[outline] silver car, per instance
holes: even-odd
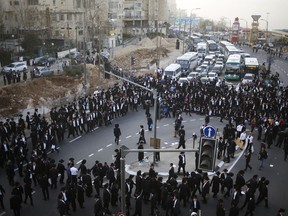
[[[34,69],[34,76],[37,77],[41,77],[50,76],[54,75],[54,70],[53,70],[49,67],[38,67]]]
[[[17,72],[21,72],[25,70],[27,70],[27,66],[26,62],[16,62],[12,63],[8,65],[3,67],[3,71],[6,72],[11,72],[9,71]]]

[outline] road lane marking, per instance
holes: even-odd
[[[125,138],[127,139],[133,137],[130,135]]]
[[[102,148],[97,151],[100,152],[104,149]]]
[[[164,142],[165,145],[168,145],[168,142]]]
[[[91,131],[94,131],[100,128],[98,127],[95,128]]]
[[[82,160],[81,160],[76,163],[77,164],[78,164],[82,162]]]
[[[109,147],[113,145],[112,144],[109,144],[105,147]]]
[[[165,149],[167,147],[162,147],[162,149]]]
[[[2,212],[0,215],[0,216],[4,216],[2,215],[6,214],[6,212]]]
[[[166,124],[162,126],[164,126],[165,127],[170,125],[168,124]]]
[[[189,121],[196,121],[196,119],[192,119]]]
[[[69,141],[69,143],[71,143],[81,138],[83,136],[79,136]]]
[[[33,194],[37,193],[36,192],[35,189],[32,193]]]
[[[88,156],[89,157],[91,157],[95,154],[93,153]]]

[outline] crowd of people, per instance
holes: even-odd
[[[16,200],[23,201],[21,193],[25,193],[25,202],[28,197],[33,205],[31,184],[40,185],[45,200],[49,200],[49,187],[56,188],[60,173],[60,183],[65,185],[58,197],[58,209],[61,215],[69,214],[69,209],[76,210],[76,198],[81,209],[84,202],[84,192],[90,198],[93,193],[92,177],[94,180],[94,188],[96,192],[94,211],[95,215],[101,215],[103,211],[109,214],[109,202],[113,207],[118,201],[120,156],[118,151],[114,162],[110,164],[97,161],[91,169],[87,169],[83,160],[81,166],[76,168],[72,157],[65,167],[62,160],[57,163],[47,155],[48,151],[58,151],[58,145],[67,138],[90,132],[96,127],[107,126],[111,125],[113,120],[124,116],[130,111],[138,111],[139,107],[146,110],[146,114],[149,118],[149,108],[154,105],[153,94],[144,90],[125,81],[122,85],[116,84],[112,88],[97,90],[91,95],[77,99],[66,105],[52,108],[49,117],[42,116],[37,110],[32,114],[20,115],[17,122],[12,118],[8,118],[0,123],[1,148],[0,155],[0,166],[5,169],[9,184],[15,189],[10,203],[20,203]],[[196,113],[208,116],[219,116],[221,123],[225,118],[229,123],[223,128],[223,145],[219,149],[218,157],[224,157],[226,162],[230,162],[230,157],[234,156],[235,142],[238,138],[243,141],[243,133],[247,127],[258,128],[258,138],[267,143],[267,149],[275,142],[280,148],[284,142],[285,160],[287,159],[288,147],[285,131],[288,115],[288,88],[281,85],[278,75],[271,75],[268,82],[258,78],[252,84],[241,86],[237,89],[233,86],[229,87],[223,81],[220,85],[213,81],[203,84],[196,79],[182,85],[175,80],[165,79],[161,80],[161,75],[158,70],[157,74],[150,74],[140,77],[130,77],[131,80],[145,87],[158,89],[158,111],[163,108],[170,114],[164,117],[178,118],[180,112],[192,115]],[[232,207],[237,208],[240,190],[248,182],[237,183],[238,174],[243,177],[243,173],[238,173],[236,179],[236,186],[232,195],[232,190],[234,185],[232,177],[227,173],[228,182],[215,179],[219,174],[215,175],[211,182],[207,174],[200,171],[185,174],[180,185],[173,176],[166,182],[155,174],[152,169],[148,176],[138,172],[135,183],[131,175],[126,181],[126,204],[129,210],[132,193],[136,198],[135,215],[141,215],[142,201],[146,202],[150,201],[152,215],[158,215],[161,207],[165,209],[166,215],[181,215],[180,201],[186,205],[189,199],[193,200],[192,211],[197,214],[199,209],[196,194],[197,190],[205,202],[211,184],[215,198],[217,196],[216,185],[225,189],[225,195],[233,197]],[[265,190],[266,181],[261,187],[255,186],[250,190],[255,194],[257,188],[260,188],[257,203],[268,199]],[[252,205],[255,200],[251,194],[247,202],[247,214],[253,215]],[[18,168],[19,176],[23,178],[24,188],[20,189],[22,184],[14,181],[16,167]],[[19,205],[15,204],[13,208],[15,215],[19,215]],[[254,150],[252,140],[247,149],[251,154]],[[221,213],[221,199],[216,211]],[[104,185],[103,180],[105,176],[110,183]],[[115,140],[119,141],[119,130]],[[262,163],[266,159],[263,153]],[[0,193],[1,201],[4,193]],[[29,134],[31,145],[27,138]],[[242,129],[237,131],[240,124]],[[261,162],[259,169],[264,166]],[[266,151],[266,144],[262,147]],[[246,168],[249,168],[249,160]],[[24,163],[28,164],[24,169]],[[127,215],[133,214],[128,211]],[[226,215],[220,213],[216,215]]]

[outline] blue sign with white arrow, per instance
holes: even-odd
[[[204,134],[205,137],[210,138],[214,138],[216,134],[216,131],[214,127],[210,126],[206,126],[203,130]]]

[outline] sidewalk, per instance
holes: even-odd
[[[175,175],[178,171],[178,157],[179,153],[175,152],[167,152],[163,153],[160,153],[160,161],[154,165],[154,170],[159,174],[157,175],[162,177],[165,182],[168,178],[168,172],[170,167],[170,163],[173,163],[174,167]],[[153,153],[148,153],[150,154],[145,154],[145,160],[141,163],[135,161],[130,164],[126,164],[125,169],[126,173],[130,175],[136,175],[138,170],[142,170],[142,173],[149,173],[150,166],[153,162]],[[222,172],[226,168],[229,172],[237,162],[240,159],[244,152],[243,150],[240,150],[238,146],[236,146],[235,157],[230,159],[230,163],[226,163],[222,160],[216,158],[215,165],[215,172],[218,171]],[[195,152],[186,152],[186,165],[185,170],[190,173],[196,170],[195,157]],[[178,146],[178,142],[176,142],[171,145],[166,147],[161,147],[168,149],[174,149]],[[192,139],[186,140],[186,148],[192,148]],[[195,144],[195,148],[198,147],[198,139]],[[208,172],[208,175],[214,175],[214,172]],[[182,170],[180,172],[180,176],[184,176]],[[144,148],[148,148],[145,145]]]

